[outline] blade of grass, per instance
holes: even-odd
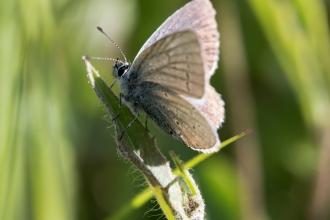
[[[135,197],[132,201],[127,203],[115,213],[104,219],[109,220],[119,220],[124,219],[131,213],[136,209],[140,208],[140,207],[152,198],[152,194],[150,193],[150,189],[148,188],[143,191],[137,195]],[[197,165],[215,153],[210,153],[212,154],[199,154],[184,164],[184,165],[187,169],[195,167]],[[219,150],[227,146],[231,143],[241,138],[252,131],[252,129],[248,129],[248,130],[241,133],[225,141],[223,141],[219,147]],[[176,168],[173,172],[175,174],[179,174],[179,172]]]

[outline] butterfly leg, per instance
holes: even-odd
[[[113,121],[117,119],[119,117],[122,105],[122,98],[125,98],[125,95],[122,93],[120,93],[119,98],[119,108],[117,116],[116,116],[111,120]]]
[[[116,80],[113,80],[115,81],[111,84],[110,89],[112,89],[112,88],[116,82]]]
[[[123,136],[126,132],[129,127],[137,120],[139,116],[139,112],[137,108],[134,109],[134,110],[136,114],[136,116],[127,126],[121,135],[119,140],[121,140]]]
[[[148,119],[148,115],[146,115],[145,123],[145,127],[147,132],[150,132],[147,126]]]

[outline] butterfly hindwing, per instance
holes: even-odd
[[[193,0],[177,11],[164,22],[154,33],[147,41],[140,50],[137,56],[138,57],[145,49],[149,47],[157,41],[168,35],[186,30],[190,30],[196,33],[200,42],[202,50],[203,58],[206,64],[206,75],[208,79],[213,75],[214,71],[217,67],[218,60],[219,54],[219,48],[220,44],[219,37],[220,35],[217,29],[217,24],[215,18],[216,13],[210,1],[208,0]]]
[[[153,121],[167,133],[173,136],[174,138],[179,140],[196,150],[200,151],[209,152],[213,151],[218,146],[220,142],[215,128],[213,128],[207,118],[197,109],[187,101],[182,98],[173,92],[161,86],[153,85],[153,90],[146,90],[140,103],[143,109]],[[144,83],[148,84],[151,82],[146,82]],[[148,88],[151,86],[146,86],[144,87]]]

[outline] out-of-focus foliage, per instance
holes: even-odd
[[[123,205],[128,203],[142,190],[145,183],[139,173],[118,155],[113,137],[112,124],[87,81],[85,68],[81,55],[88,55],[117,58],[120,54],[113,44],[96,30],[96,26],[101,26],[120,46],[128,59],[132,61],[139,48],[164,20],[188,1],[184,0],[155,1],[151,0],[113,0],[77,1],[65,0],[57,1],[41,0],[15,1],[0,1],[0,215],[0,219],[101,219],[116,216]],[[224,140],[249,128],[255,131],[197,166],[192,173],[198,183],[205,201],[207,219],[329,219],[330,131],[330,58],[328,3],[320,0],[213,0],[221,35],[221,51],[219,67],[212,80],[212,84],[222,96],[226,103],[226,121],[219,131],[220,137]],[[157,137],[157,142],[163,153],[174,150],[185,162],[197,153],[167,136],[154,127],[149,128]],[[123,219],[157,219],[160,213],[154,203],[150,202],[126,215]],[[108,83],[112,83],[111,62],[94,61],[93,64]]]

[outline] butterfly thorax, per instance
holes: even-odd
[[[139,99],[140,99],[143,92],[141,87],[139,87],[139,79],[133,76],[137,76],[137,74],[134,74],[130,64],[126,62],[124,62],[117,60],[113,67],[113,73],[116,78],[116,79],[121,90],[122,97],[124,102],[128,102],[133,108],[138,108],[139,103]]]

